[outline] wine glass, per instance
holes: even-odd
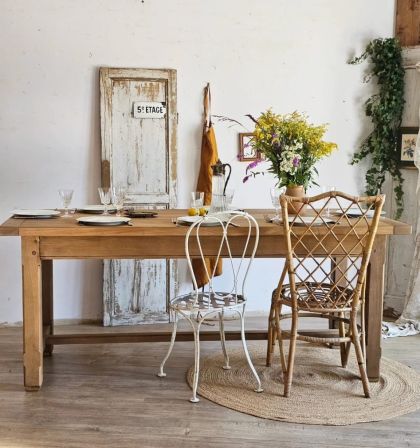
[[[272,204],[275,210],[275,215],[273,219],[275,219],[279,220],[280,218],[280,203],[279,199],[281,195],[285,193],[286,189],[286,187],[274,187],[270,189],[270,194],[272,202]]]
[[[225,202],[224,207],[227,212],[230,208],[233,200],[234,194],[234,190],[232,189],[226,189],[225,191],[224,198]]]
[[[324,204],[324,209],[325,215],[328,219],[330,216],[332,208],[331,205],[331,200],[330,198],[326,198]],[[334,186],[321,186],[321,192],[324,193],[336,191],[336,187]],[[335,201],[334,202],[337,204]]]
[[[103,215],[107,215],[109,214],[108,209],[108,205],[109,205],[111,201],[110,188],[106,187],[99,187],[98,190],[101,202],[104,207]]]
[[[71,189],[60,189],[59,191],[59,195],[61,199],[63,206],[64,209],[64,213],[63,217],[68,217],[70,216],[69,211],[69,206],[71,202],[73,194],[73,190]]]
[[[116,216],[121,216],[121,211],[124,205],[124,203],[126,196],[127,189],[123,186],[120,185],[112,187],[111,196],[111,200],[113,205],[116,209]]]

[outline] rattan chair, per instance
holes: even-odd
[[[165,377],[164,368],[173,348],[176,336],[178,319],[180,315],[190,323],[194,332],[195,356],[193,387],[193,394],[190,401],[194,403],[198,402],[197,393],[199,374],[200,348],[200,329],[204,320],[216,318],[219,323],[220,338],[224,357],[224,364],[223,369],[230,370],[229,359],[225,344],[224,321],[225,316],[239,316],[241,328],[241,338],[246,358],[257,384],[256,392],[262,392],[261,382],[251,360],[246,344],[244,326],[244,315],[246,303],[246,298],[244,291],[247,276],[255,255],[259,239],[259,228],[255,219],[247,213],[238,212],[231,215],[226,222],[223,215],[217,214],[205,217],[194,222],[188,230],[185,240],[185,252],[192,279],[194,289],[190,293],[177,297],[170,302],[170,310],[173,316],[173,330],[170,345],[167,353],[160,366],[158,377]],[[222,255],[230,261],[224,264],[224,274],[231,274],[232,286],[223,292],[215,290],[214,279],[219,259]],[[246,236],[239,241],[242,258],[234,260],[231,253],[230,236],[230,230],[239,225]],[[192,258],[201,259],[205,269],[206,274],[209,280],[208,284],[200,290],[198,287],[192,264]],[[213,227],[210,231],[215,237],[217,242],[212,254],[207,253],[201,239],[202,232],[209,231],[208,226]],[[210,254],[214,258],[213,271],[209,272],[210,267],[206,260]]]
[[[277,288],[273,291],[268,330],[267,365],[271,365],[275,344],[278,340],[280,351],[280,359],[284,382],[284,396],[289,397],[291,388],[296,345],[297,340],[321,344],[340,344],[341,364],[346,367],[351,344],[354,345],[365,396],[370,397],[369,383],[365,367],[365,325],[364,302],[366,272],[385,196],[353,197],[343,193],[333,191],[313,197],[294,198],[284,195],[280,197],[287,249],[286,263]],[[315,317],[326,318],[338,323],[338,333],[329,331],[323,332],[303,331],[298,329],[298,321],[300,317]],[[288,332],[281,328],[281,320],[291,318],[291,328]],[[290,339],[287,360],[283,344],[285,339]],[[291,307],[291,313],[282,313],[282,306]],[[358,323],[358,313],[361,309],[360,323]]]

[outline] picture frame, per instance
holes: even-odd
[[[251,139],[255,135],[251,132],[244,133],[238,133],[239,144],[239,148],[238,157],[239,161],[249,162],[261,159],[261,154],[253,148],[250,144]]]
[[[417,136],[419,132],[419,127],[401,127],[399,131],[398,140],[399,164],[401,168],[415,168],[414,161],[414,155],[416,146]]]

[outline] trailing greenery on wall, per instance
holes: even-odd
[[[362,143],[359,149],[353,157],[352,164],[356,164],[367,158],[371,165],[366,174],[366,193],[370,195],[376,194],[383,184],[387,172],[391,175],[395,184],[394,190],[397,207],[396,218],[400,217],[403,210],[403,194],[402,185],[403,181],[399,167],[399,155],[397,149],[397,143],[398,131],[401,125],[404,103],[404,69],[402,63],[402,51],[398,40],[394,38],[375,39],[370,42],[362,55],[351,60],[349,64],[358,64],[368,59],[371,63],[370,70],[363,82],[368,82],[375,79],[379,88],[377,92],[365,101],[365,113],[372,121],[374,128],[370,134]]]

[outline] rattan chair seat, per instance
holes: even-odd
[[[320,311],[333,312],[347,311],[351,309],[350,305],[354,293],[353,289],[347,288],[336,284],[307,282],[296,282],[297,307],[301,310],[312,310],[316,309]],[[281,289],[280,299],[285,305],[292,306],[292,296],[290,284],[285,284]],[[273,290],[273,295],[276,294],[277,290]]]

